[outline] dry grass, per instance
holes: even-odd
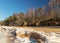
[[[23,29],[33,30],[41,32],[41,31],[48,32],[60,32],[60,27],[59,26],[55,27],[57,26],[53,27],[55,26],[47,27],[23,27],[11,26],[6,26],[9,27],[14,27],[20,29],[24,28]]]
[[[45,28],[41,27],[43,28],[35,28],[36,31],[40,31],[49,32],[60,32],[60,28]]]
[[[41,32],[41,31],[48,32],[60,32],[60,27],[18,27],[19,29],[23,28],[24,29],[33,30]]]

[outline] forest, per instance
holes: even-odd
[[[48,4],[47,5],[42,7],[43,8],[35,8],[37,9],[31,8],[26,11],[26,13],[21,12],[17,14],[18,13],[15,13],[11,16],[6,18],[5,20],[1,21],[0,20],[0,25],[11,26],[60,26],[60,0],[50,0]]]

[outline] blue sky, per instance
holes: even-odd
[[[45,5],[48,5],[46,4],[50,1],[48,0],[0,0],[0,20],[3,20],[8,17],[14,14],[15,13],[25,12],[24,13],[30,8],[37,8],[41,7]]]

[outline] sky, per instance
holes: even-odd
[[[0,0],[0,20],[3,20],[12,15],[15,13],[20,13],[21,12],[25,13],[29,8],[39,8],[40,6],[40,8],[44,6],[45,4],[46,6],[49,1],[50,0]]]

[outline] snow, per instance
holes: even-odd
[[[32,38],[22,37],[22,38],[18,36],[17,35],[15,39],[15,34],[14,36],[15,32],[19,34],[29,34],[31,32],[36,32],[41,35],[41,36],[46,38],[44,43],[60,43],[60,32],[55,33],[57,32],[51,32],[47,33],[42,31],[40,32],[34,30],[30,30],[21,28],[22,29],[16,28],[11,27],[11,29],[6,27],[5,26],[6,30],[7,31],[1,31],[0,29],[0,43],[7,43],[6,38],[7,40],[7,35],[8,37],[11,36],[10,39],[13,40],[11,43],[39,43],[35,40],[37,39]],[[9,40],[9,39],[8,38],[8,40]]]
[[[27,38],[21,38],[17,37],[17,39],[15,42],[16,43],[17,40],[18,42],[21,43],[37,43],[35,39],[31,38],[30,40]]]
[[[0,43],[6,43],[6,37],[4,32],[2,31],[0,31]]]

